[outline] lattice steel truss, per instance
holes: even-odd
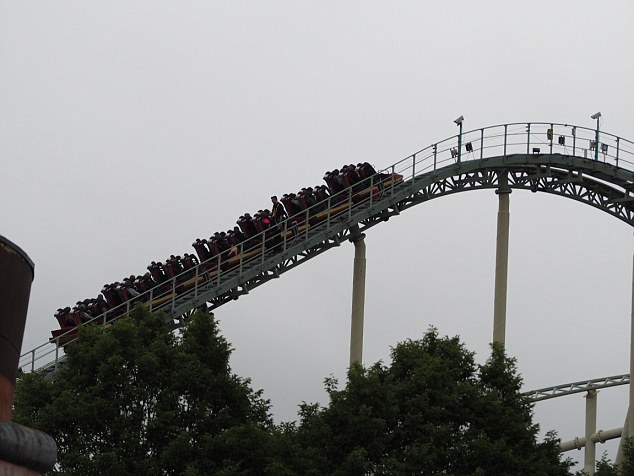
[[[548,387],[523,393],[523,395],[527,396],[534,402],[536,402],[563,396],[611,387],[626,385],[630,383],[630,374],[620,375],[600,378]]]

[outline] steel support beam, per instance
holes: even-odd
[[[351,367],[355,363],[362,364],[363,342],[364,320],[365,283],[366,267],[365,244],[364,240],[365,235],[358,232],[358,226],[353,232],[351,240],[354,244],[355,250],[353,274],[352,304],[351,323],[350,356],[350,363]]]
[[[497,230],[496,253],[494,305],[494,313],[493,342],[505,343],[506,312],[507,292],[508,260],[509,232],[509,198],[511,190],[508,186],[508,175],[506,171],[503,171],[498,174],[498,180],[499,188],[495,191],[499,198],[499,204],[497,220]]]
[[[603,443],[609,440],[621,437],[624,428],[615,428],[617,429],[601,430],[591,435],[591,438],[594,443]],[[560,443],[560,451],[565,452],[570,451],[575,449],[579,450],[586,445],[586,436],[582,437],[577,437],[571,440]],[[616,462],[618,465],[618,458]]]

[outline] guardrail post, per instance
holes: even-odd
[[[55,346],[56,344],[55,357],[55,369],[57,372],[57,366],[59,359],[59,338],[57,338],[56,341]]]
[[[433,147],[434,167],[434,171],[436,171],[437,165],[437,144],[434,144]]]
[[[481,129],[480,146],[480,159],[483,159],[483,153],[484,147],[483,143],[484,137],[484,129]]]
[[[348,191],[348,220],[351,220],[352,214],[352,206],[353,202],[352,197],[352,187],[349,187]],[[307,225],[308,227],[308,222]]]
[[[506,157],[507,147],[507,133],[508,125],[504,125],[504,151],[503,156]]]
[[[172,289],[171,308],[172,312],[173,312],[175,308],[176,290],[176,278],[172,278]]]
[[[195,281],[194,292],[194,298],[197,299],[198,295],[198,288],[199,276],[199,272],[200,264],[198,264],[195,268],[195,278],[194,276]]]
[[[288,224],[288,217],[284,220],[283,235],[283,244],[282,251],[285,252],[287,248],[287,244]]]
[[[618,136],[616,139],[617,146],[616,149],[616,157],[615,162],[616,160],[616,165],[618,168],[619,157],[620,139]]]
[[[529,123],[527,123],[526,132],[527,130],[527,138],[526,145],[527,143],[526,154],[529,155],[530,153],[530,134],[531,124]]]
[[[553,147],[554,133],[554,124],[551,123],[550,126],[551,135],[550,138],[549,152],[552,156]]]

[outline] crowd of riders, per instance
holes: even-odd
[[[132,275],[114,283],[105,284],[97,297],[79,301],[72,307],[59,308],[54,315],[62,329],[72,328],[103,315],[105,321],[110,321],[127,312],[129,307],[122,304],[149,300],[150,290],[173,285],[176,291],[190,281],[198,278],[206,279],[219,271],[228,269],[240,260],[240,255],[278,249],[285,236],[293,236],[299,226],[317,218],[322,212],[348,199],[348,191],[355,194],[368,186],[371,179],[377,172],[368,162],[346,165],[325,174],[324,179],[327,185],[303,188],[298,192],[271,197],[272,209],[260,210],[252,215],[246,213],[240,216],[232,230],[215,233],[208,238],[197,238],[192,245],[197,254],[172,255],[163,262],[150,262],[144,275]],[[195,268],[201,263],[205,263],[199,270]],[[171,281],[178,276],[178,283]]]

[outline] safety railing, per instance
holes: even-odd
[[[408,156],[376,174],[288,218],[277,226],[277,234],[272,233],[270,228],[241,243],[236,256],[229,258],[222,254],[215,256],[86,322],[108,324],[129,313],[137,303],[141,303],[151,311],[163,310],[172,320],[178,317],[169,314],[175,312],[177,301],[186,299],[197,300],[199,296],[255,266],[262,266],[272,254],[286,255],[290,249],[302,249],[297,245],[311,234],[322,233],[326,238],[334,225],[346,220],[353,224],[355,214],[360,210],[374,207],[389,200],[402,187],[422,176],[447,166],[469,161],[516,154],[538,155],[559,154],[581,157],[634,171],[634,142],[590,128],[558,123],[533,122],[496,125],[464,132],[433,144]],[[75,328],[23,354],[19,364],[24,372],[57,365],[63,354],[60,346],[74,340]],[[388,178],[402,175],[402,183]]]
[[[185,299],[195,300],[203,293],[221,285],[227,280],[241,274],[255,266],[263,265],[266,259],[275,254],[285,255],[291,246],[299,244],[311,234],[322,233],[326,235],[334,225],[346,220],[351,220],[355,211],[371,205],[388,196],[389,192],[396,184],[387,174],[382,172],[367,178],[288,218],[280,223],[249,238],[239,244],[237,256],[229,257],[224,253],[212,257],[141,294],[83,323],[108,325],[127,314],[139,303],[151,311],[163,311],[172,319],[179,317],[170,314],[175,311],[177,301]],[[19,366],[24,371],[31,371],[57,365],[63,354],[62,348],[74,340],[78,328],[74,328],[53,338],[28,352],[21,355]]]
[[[598,131],[599,143],[596,142],[597,134],[596,129],[558,123],[533,122],[535,123],[514,123],[491,126],[462,133],[433,144],[403,159],[392,166],[391,170],[404,175],[406,179],[456,163],[515,154],[539,155],[548,154],[558,154],[581,157],[634,171],[634,142],[622,138],[606,132]],[[458,149],[459,141],[463,147]]]

